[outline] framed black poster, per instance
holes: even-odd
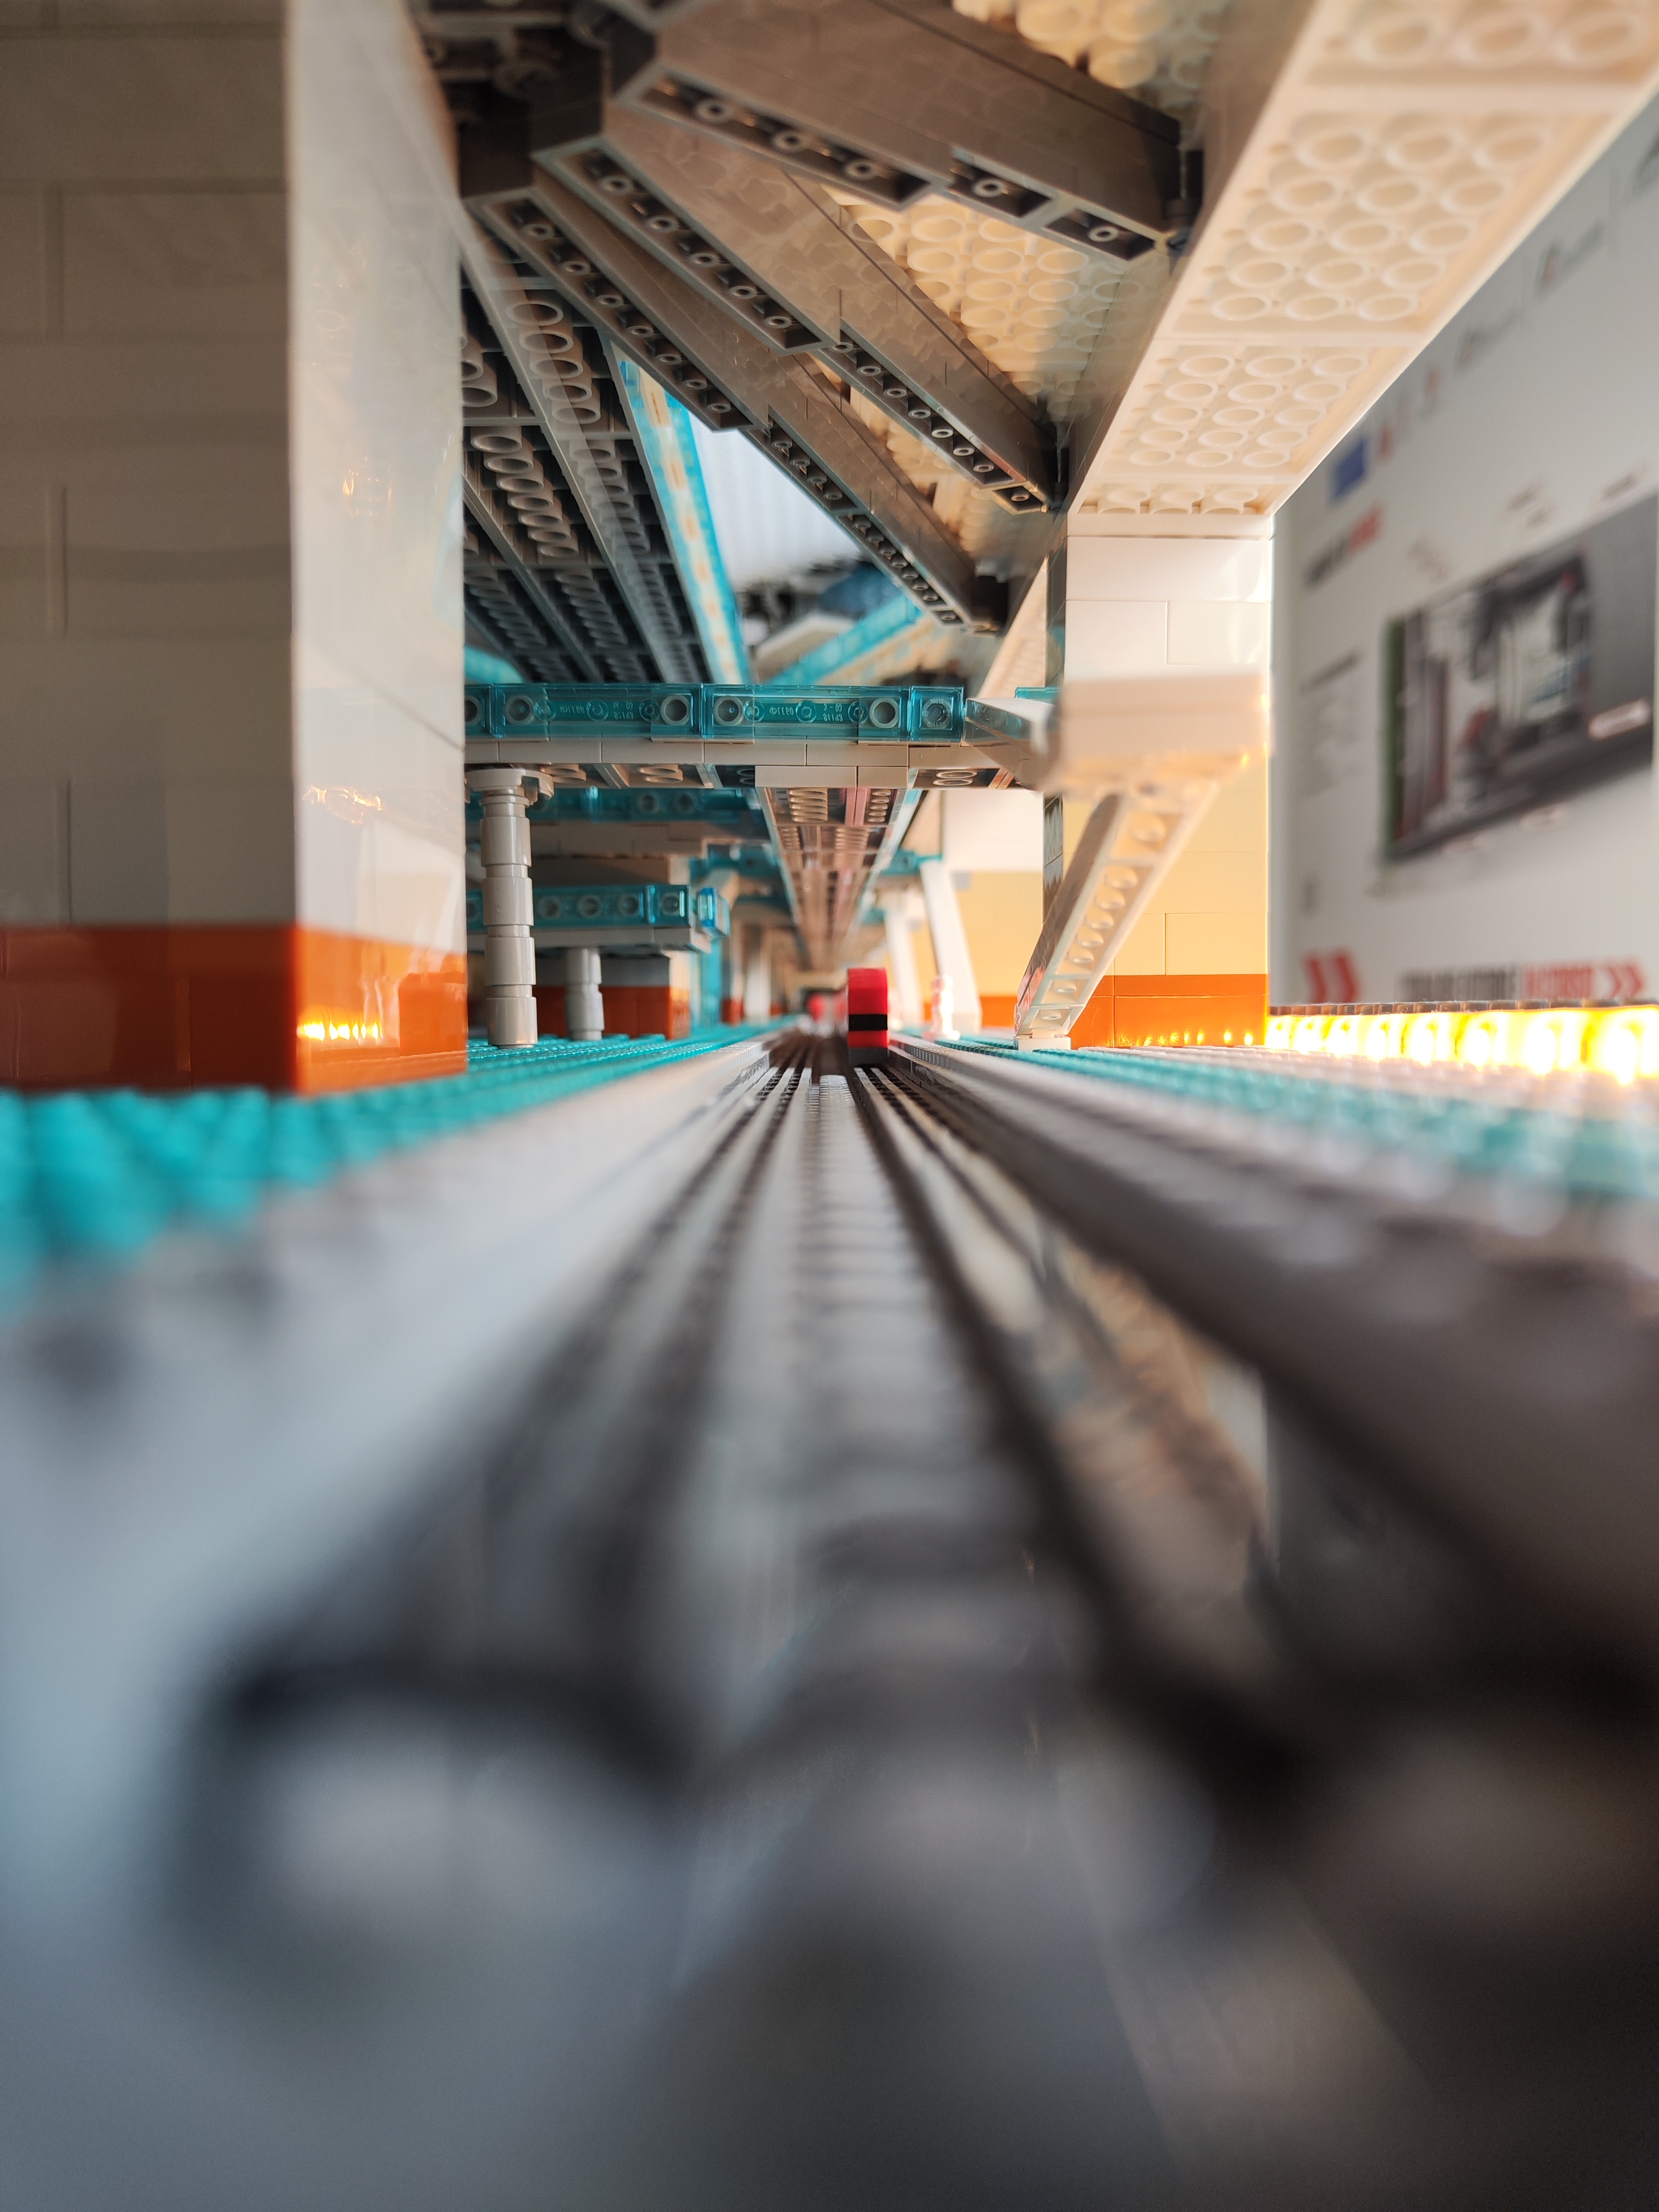
[[[1659,495],[1653,495],[1537,552],[1442,593],[1384,628],[1383,720],[1388,786],[1385,850],[1390,859],[1428,851],[1492,822],[1528,812],[1572,790],[1651,763],[1656,677],[1656,597],[1659,591]]]

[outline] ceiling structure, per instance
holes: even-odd
[[[702,427],[763,453],[919,610],[903,648],[981,673],[1003,639],[992,682],[1041,680],[1042,620],[1030,586],[1067,529],[1258,528],[1653,91],[1659,55],[1656,0],[410,0],[456,119],[467,245],[468,605],[479,637],[546,681],[694,681],[716,673],[681,525],[640,455],[625,390],[648,379]],[[828,825],[860,830],[867,804],[849,789],[771,805],[802,900]]]

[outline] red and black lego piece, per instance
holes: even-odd
[[[854,1067],[884,1066],[888,1059],[888,973],[884,968],[850,968],[848,972],[847,992],[848,1048]]]

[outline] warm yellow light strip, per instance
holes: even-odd
[[[1519,1069],[1535,1075],[1588,1071],[1608,1074],[1622,1083],[1659,1077],[1659,1006],[1629,1006],[1612,1008],[1495,1008],[1471,1011],[1452,1008],[1352,1012],[1299,1012],[1269,1016],[1265,1042],[1271,1052],[1380,1062],[1404,1060],[1425,1066],[1450,1064],[1476,1069]]]

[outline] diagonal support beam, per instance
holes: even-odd
[[[533,191],[509,193],[487,202],[480,211],[500,236],[562,289],[584,316],[714,428],[740,428],[770,453],[896,582],[943,623],[998,624],[1000,586],[975,575],[972,560],[939,520],[928,501],[823,378],[766,346],[562,185],[540,172]]]
[[[934,0],[720,0],[647,40],[634,33],[613,46],[617,96],[625,103],[779,161],[810,178],[900,207],[931,191],[948,193],[987,213],[1121,262],[1137,258],[1188,223],[1177,125],[1153,110]]]
[[[1043,746],[1040,781],[1048,791],[1095,801],[1082,837],[1054,894],[1046,899],[1043,925],[1016,998],[1015,1030],[1021,1044],[1066,1044],[1073,1024],[1223,782],[1270,750],[1267,679],[1255,672],[1109,679],[1066,686]]]
[[[1051,499],[1056,484],[1053,441],[1026,399],[981,356],[958,325],[862,234],[844,210],[820,188],[741,149],[619,107],[596,82],[588,97],[535,118],[530,155],[769,345],[787,352],[810,348],[912,434],[927,441],[961,473],[1018,513],[1031,512]]]
[[[662,673],[670,680],[695,678],[697,670],[684,641],[667,629],[659,613],[658,600],[623,531],[585,434],[545,356],[545,344],[527,313],[527,297],[496,240],[476,222],[464,224],[460,241],[463,266],[597,544],[635,623]]]
[[[1218,788],[1218,781],[1188,778],[1139,784],[1133,794],[1115,791],[1097,800],[1056,894],[1050,902],[1016,1000],[1016,1035],[1042,1043],[1065,1040],[1162,878],[1183,847]]]

